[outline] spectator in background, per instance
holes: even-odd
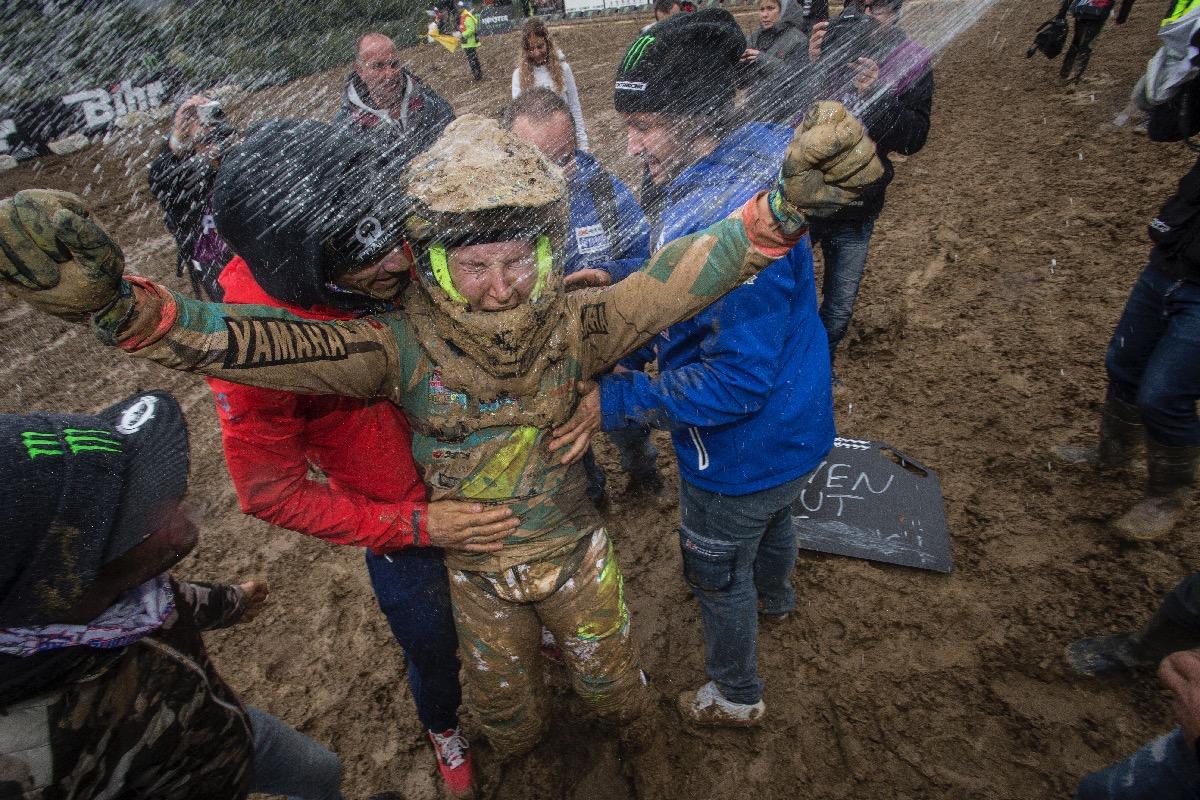
[[[1071,0],[1069,8],[1074,22],[1072,39],[1063,58],[1060,70],[1060,77],[1074,83],[1078,83],[1090,60],[1093,44],[1111,13],[1114,0]],[[1114,22],[1119,25],[1125,22],[1131,10],[1134,0],[1124,0]],[[1077,66],[1072,76],[1072,66]]]
[[[267,583],[254,580],[234,585],[183,582],[168,573],[197,545],[198,528],[180,506],[187,489],[188,443],[185,421],[176,399],[164,392],[146,392],[92,415],[38,413],[0,416],[0,490],[6,513],[0,529],[0,796],[16,799],[120,797],[126,800],[241,800],[249,792],[287,795],[294,800],[340,800],[341,764],[335,754],[266,712],[244,704],[213,667],[201,632],[252,621],[268,599]]]
[[[512,75],[512,96],[514,100],[535,86],[548,88],[563,98],[573,121],[575,149],[587,152],[589,145],[577,88],[572,70],[563,53],[557,46],[545,24],[539,18],[530,18],[522,26],[521,51]]]
[[[217,278],[233,253],[216,231],[212,210],[212,189],[223,152],[236,132],[226,121],[220,104],[203,95],[194,95],[181,104],[175,113],[171,133],[150,166],[148,176],[150,189],[162,208],[166,227],[177,239],[177,276],[187,274],[196,298],[221,302],[224,295]]]
[[[335,124],[344,125],[373,139],[376,146],[385,149],[403,162],[429,147],[455,117],[451,105],[405,68],[394,42],[381,32],[368,32],[358,39],[354,68],[347,78],[341,106],[334,120]]]
[[[538,148],[546,157],[563,169],[568,189],[569,217],[564,268],[566,289],[609,285],[640,269],[649,257],[649,227],[640,207],[624,184],[605,170],[595,158],[578,147],[573,126],[573,118],[565,101],[549,88],[538,86],[525,91],[506,108],[502,125]],[[646,490],[656,494],[663,486],[656,464],[657,452],[646,429],[615,430],[609,435],[620,454],[623,469],[630,474],[630,487],[636,492]],[[589,496],[599,509],[606,505],[606,475],[589,449],[584,457]]]
[[[824,270],[820,315],[827,331],[830,361],[833,365],[837,348],[848,329],[865,269],[872,230],[884,204],[886,187],[894,177],[894,168],[888,158],[889,153],[914,154],[924,146],[929,131],[934,85],[930,52],[906,36],[899,26],[902,0],[862,0],[867,19],[850,17],[815,24],[809,40],[809,59],[820,64],[828,84],[821,89],[829,99],[840,100],[866,127],[885,169],[884,177],[873,190],[865,193],[861,204],[840,209],[832,216],[812,222],[810,233],[823,252]],[[823,44],[831,26],[839,26],[837,47],[823,55]]]
[[[808,36],[816,23],[829,20],[829,0],[782,0],[784,13],[791,12],[793,1],[798,7],[798,16],[802,20],[801,27],[804,34]]]
[[[479,31],[479,19],[472,11],[469,4],[463,0],[458,0],[457,6],[459,10],[457,31],[456,36],[460,39],[462,48],[475,81],[482,81],[482,71],[477,52],[479,45],[478,35]]]
[[[807,37],[803,31],[803,6],[795,2],[789,3],[786,13],[781,10],[782,0],[759,0],[759,28],[748,37],[746,51],[742,54],[741,62],[744,67],[742,80],[746,90],[744,105],[747,118],[773,122],[785,122],[792,116],[794,104],[784,98],[793,91],[797,76],[804,72],[808,62]]]
[[[680,0],[654,0],[653,5],[654,22],[643,27],[641,32],[644,33],[656,24],[676,13],[679,13],[682,9]]]

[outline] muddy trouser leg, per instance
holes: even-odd
[[[792,521],[792,511],[789,505],[778,510],[769,518],[766,530],[760,542],[754,565],[754,581],[762,612],[768,614],[783,614],[792,611],[796,604],[796,594],[792,582],[792,575],[798,556],[798,545]]]
[[[605,495],[607,482],[607,476],[602,466],[597,461],[593,450],[590,446],[585,453],[582,460],[587,478],[587,493],[592,502],[599,507]]]
[[[769,584],[788,580],[797,553],[784,551],[782,545],[781,511],[790,526],[790,506],[799,495],[807,479],[807,475],[772,488],[742,496],[721,495],[681,481],[680,490],[682,524],[680,534],[685,579],[699,602],[703,627],[706,673],[727,700],[741,704],[755,704],[762,699],[763,683],[757,669],[758,634],[756,572]],[[788,595],[778,588],[770,602],[782,603],[780,610],[787,610]],[[773,534],[771,545],[760,552],[761,545],[770,530]]]
[[[618,724],[631,721],[641,715],[648,702],[649,694],[638,665],[638,651],[631,637],[629,615],[624,597],[623,580],[611,543],[602,528],[593,534],[581,565],[557,590],[537,603],[538,614],[559,643],[570,672],[574,689],[581,699],[601,718]]]
[[[544,699],[541,689],[541,659],[539,653],[541,626],[533,603],[506,601],[495,594],[488,580],[480,573],[450,570],[451,596],[464,671],[467,700],[487,738],[501,757],[513,757],[529,751],[539,742],[545,727]]]
[[[1105,19],[1095,19],[1097,20],[1076,21],[1076,28],[1081,32],[1078,38],[1078,52],[1076,58],[1076,69],[1074,77],[1077,81],[1087,67],[1091,57],[1093,44],[1105,23]]]
[[[408,679],[418,716],[425,728],[440,733],[458,726],[457,711],[461,701],[456,631],[451,607],[447,576],[440,549],[409,548],[384,556],[377,556],[367,551],[366,562],[373,590],[395,638],[405,652]]]
[[[482,79],[481,65],[477,53],[477,48],[463,48],[474,79],[478,81]]]
[[[820,318],[827,332],[831,364],[833,363],[838,345],[845,336],[850,323],[865,270],[875,218],[865,220],[821,221],[813,224],[813,236],[819,240],[824,262],[823,296],[819,310]]]
[[[1171,622],[1179,626],[1196,631],[1196,640],[1200,644],[1200,572],[1192,572],[1171,590],[1164,599],[1158,612]]]
[[[1147,437],[1168,448],[1200,445],[1200,420],[1196,413],[1196,402],[1200,395],[1200,306],[1200,284],[1178,280],[1150,266],[1143,270],[1132,288],[1107,350],[1106,363],[1110,394],[1120,400],[1137,405],[1141,413]]]
[[[634,428],[610,431],[607,434],[618,451],[623,470],[632,476],[641,477],[654,473],[657,469],[658,450],[651,440],[649,431],[642,428]]]
[[[1060,77],[1065,79],[1069,77],[1079,50],[1080,43],[1084,28],[1081,24],[1079,18],[1073,18],[1072,40],[1068,48],[1063,57],[1063,61],[1060,68]]]

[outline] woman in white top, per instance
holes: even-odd
[[[512,96],[515,100],[524,90],[536,86],[547,87],[563,97],[575,122],[577,145],[581,150],[588,150],[589,146],[577,89],[571,68],[561,51],[556,47],[548,29],[539,18],[529,18],[522,28],[522,50],[512,76]]]

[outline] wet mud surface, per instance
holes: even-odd
[[[832,557],[802,554],[795,576],[801,606],[784,625],[763,632],[760,655],[769,720],[759,731],[688,731],[673,714],[674,695],[704,682],[698,613],[680,578],[675,502],[629,501],[608,443],[600,446],[614,499],[610,518],[646,670],[663,698],[664,723],[651,750],[633,758],[570,697],[564,675],[549,670],[556,719],[551,734],[533,754],[501,769],[477,748],[486,795],[517,800],[541,798],[1010,798],[1024,800],[1069,796],[1079,775],[1107,764],[1172,725],[1169,703],[1151,673],[1127,681],[1074,679],[1065,669],[1061,648],[1076,637],[1135,625],[1194,563],[1197,515],[1190,513],[1173,537],[1155,546],[1127,546],[1105,530],[1105,522],[1136,496],[1137,485],[1053,465],[1049,446],[1093,437],[1104,383],[1103,356],[1109,334],[1149,248],[1144,226],[1194,158],[1180,145],[1160,145],[1109,124],[1155,46],[1155,6],[1138,7],[1125,28],[1106,27],[1082,87],[1066,91],[1056,79],[1057,63],[1022,58],[1037,23],[1053,15],[1058,3],[1004,0],[948,49],[938,65],[933,130],[925,151],[903,161],[876,232],[860,303],[838,370],[846,386],[835,396],[840,433],[888,442],[940,472],[957,569],[949,576]],[[372,597],[359,551],[335,548],[242,516],[225,470],[212,400],[203,382],[109,352],[81,329],[40,316],[7,299],[0,301],[0,411],[98,409],[142,387],[168,388],[185,404],[192,440],[191,504],[204,538],[178,574],[202,579],[269,578],[274,602],[254,624],[208,636],[222,671],[246,699],[288,720],[342,754],[349,798],[392,787],[417,800],[438,797],[435,770],[406,687],[403,659]],[[145,167],[158,143],[150,132],[0,175],[0,196],[35,185],[81,191],[126,249],[130,269],[184,288],[174,274],[174,244],[145,185]],[[578,79],[590,135],[602,160],[631,181],[636,173],[610,102],[613,67],[642,20],[580,24],[558,33]],[[515,36],[484,40],[484,84],[470,85],[465,61],[432,45],[412,51],[413,67],[462,111],[488,112],[508,97]],[[332,117],[343,73],[339,70],[261,93],[234,107],[235,122],[290,112]]]

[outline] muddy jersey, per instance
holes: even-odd
[[[586,497],[582,466],[562,466],[546,446],[553,426],[534,425],[521,397],[502,397],[483,403],[467,390],[448,388],[407,318],[396,313],[349,321],[320,322],[296,318],[278,308],[201,303],[133,278],[136,289],[138,318],[131,330],[155,330],[152,343],[126,349],[167,366],[207,374],[230,381],[296,392],[342,394],[363,397],[385,396],[404,407],[414,430],[414,455],[431,490],[431,499],[473,500],[510,506],[522,523],[498,553],[447,553],[447,565],[456,569],[493,572],[562,553],[601,524],[598,514]],[[646,268],[609,287],[574,291],[563,298],[562,316],[553,335],[561,338],[563,354],[543,370],[537,397],[556,401],[558,423],[567,419],[579,400],[577,382],[601,372],[664,328],[691,316],[787,252],[800,236],[784,237],[770,219],[764,192],[728,219],[666,246],[652,257]]]

